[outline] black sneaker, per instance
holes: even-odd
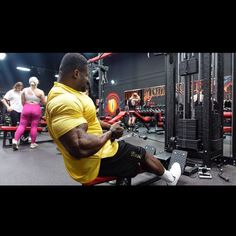
[[[13,143],[12,146],[14,151],[17,151],[19,148],[17,144]]]

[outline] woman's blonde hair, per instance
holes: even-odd
[[[29,80],[29,84],[32,85],[30,84],[35,84],[37,86],[39,83],[39,79],[38,81],[37,77],[31,77]]]

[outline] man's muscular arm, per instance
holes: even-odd
[[[118,125],[120,124],[115,124],[111,126],[109,131],[99,136],[92,135],[87,133],[88,126],[87,124],[83,124],[79,126],[78,126],[62,136],[60,139],[61,142],[68,152],[74,157],[78,159],[82,158],[86,158],[92,155],[93,155],[99,151],[109,139],[113,138],[118,138],[122,136],[123,134],[123,128]]]
[[[111,126],[111,125],[101,120],[99,120],[100,122],[100,124],[103,130],[109,130]]]

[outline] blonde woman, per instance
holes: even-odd
[[[20,123],[20,124],[15,134],[15,136],[13,140],[13,150],[18,150],[18,142],[21,137],[25,131],[27,125],[31,124],[30,136],[31,138],[31,143],[30,147],[35,149],[38,145],[36,144],[37,130],[40,118],[41,118],[42,114],[40,103],[45,104],[45,96],[44,91],[43,91],[38,88],[37,87],[39,83],[38,79],[36,77],[32,77],[29,79],[29,83],[30,87],[25,88],[22,93],[22,98],[23,110],[21,114]]]

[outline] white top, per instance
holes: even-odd
[[[13,89],[9,91],[5,94],[4,99],[5,99],[9,101],[10,101],[10,107],[15,111],[21,113],[23,109],[21,98],[21,96],[22,92],[20,91],[21,92],[16,92],[15,89]]]

